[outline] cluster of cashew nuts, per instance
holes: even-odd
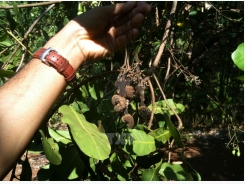
[[[141,102],[140,101],[139,113],[143,120],[144,121],[148,121],[151,115],[151,111],[144,105],[145,96],[144,95],[145,85],[144,81],[141,76],[141,70],[140,72],[138,65],[141,63],[139,62],[135,64],[130,67],[129,64],[129,58],[126,49],[125,57],[125,61],[123,66],[121,67],[119,76],[115,82],[115,86],[117,89],[117,94],[113,95],[112,99],[111,100],[112,104],[114,107],[114,111],[118,113],[125,113],[122,117],[122,122],[126,123],[127,127],[129,128],[133,128],[135,124],[134,119],[131,114],[128,113],[128,106],[132,100],[136,97],[136,94],[139,94]],[[131,85],[137,83],[134,87]]]

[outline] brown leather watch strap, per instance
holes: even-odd
[[[69,61],[59,54],[55,50],[51,48],[45,49],[46,48],[41,48],[34,53],[33,58],[35,58],[39,59],[49,66],[50,66],[54,67],[57,71],[65,77],[65,80],[69,82],[70,81],[75,77],[76,72],[72,66],[70,65]]]

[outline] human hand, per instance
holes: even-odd
[[[93,9],[76,17],[74,21],[78,23],[79,27],[74,34],[77,41],[77,45],[79,48],[82,55],[83,53],[84,60],[96,60],[116,51],[137,37],[139,31],[138,31],[137,27],[139,27],[143,20],[145,15],[150,11],[151,7],[144,2],[131,2],[127,3],[121,3],[114,5],[99,7]]]

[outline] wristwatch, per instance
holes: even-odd
[[[51,66],[55,68],[58,72],[64,76],[66,81],[69,82],[75,78],[76,73],[75,69],[71,66],[68,60],[61,55],[56,51],[50,47],[49,49],[42,48],[38,50],[34,53],[33,58],[35,58],[39,59],[44,63],[49,66]]]

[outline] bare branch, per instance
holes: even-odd
[[[152,124],[154,115],[155,107],[155,96],[153,87],[151,82],[149,78],[147,81],[147,82],[149,85],[150,90],[151,92],[152,106],[151,115],[148,126],[148,129],[151,129]]]
[[[174,18],[177,5],[177,1],[173,1],[173,2],[170,14],[169,19],[166,25],[165,30],[162,41],[162,43],[159,48],[157,55],[152,65],[152,69],[155,70],[158,65],[163,52],[166,44],[167,36],[168,38],[170,27],[171,29],[172,22]]]
[[[181,119],[176,112],[168,102],[164,93],[155,74],[153,72],[153,76],[160,90],[165,101],[167,105],[173,112],[178,120],[178,125],[177,129],[180,130],[182,128],[183,124]]]
[[[26,54],[26,50],[22,49],[22,53],[23,52],[21,60],[17,69],[16,70],[17,73],[21,67],[24,60]]]
[[[43,17],[45,15],[56,5],[54,4],[51,5],[37,18],[33,23],[25,34],[23,39],[22,40],[22,41],[26,39],[35,26]]]
[[[17,5],[18,8],[24,8],[33,7],[42,6],[46,5],[53,4],[61,3],[63,1],[51,1],[47,2],[35,3],[31,4]],[[11,6],[0,6],[0,9],[12,9],[15,7]]]
[[[55,4],[52,4],[35,20],[26,33],[25,32],[24,38],[21,39],[20,43],[15,49],[7,60],[6,60],[2,66],[2,69],[6,66],[11,59],[17,51],[24,40],[27,39],[28,36],[35,26],[41,19],[42,18],[44,18],[42,17],[48,13],[48,11],[49,11],[53,8]],[[28,51],[30,54],[31,55],[33,54]]]

